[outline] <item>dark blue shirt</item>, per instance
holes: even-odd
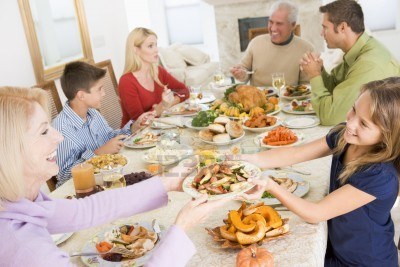
[[[395,202],[399,188],[399,183],[395,167],[392,162],[383,162],[368,165],[364,167],[351,176],[345,183],[350,185],[375,197],[375,200],[361,207],[346,214],[328,220],[328,243],[324,266],[398,266],[398,258],[397,249],[394,242],[394,226],[391,216],[390,211]],[[341,187],[338,177],[343,169],[343,157],[346,151],[338,155],[334,155],[332,161],[329,193]],[[338,136],[338,132],[332,130],[326,137],[327,144],[332,149],[337,146]]]

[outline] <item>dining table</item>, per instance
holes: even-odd
[[[275,266],[323,266],[327,240],[327,223],[323,222],[312,224],[306,222],[283,206],[275,206],[282,218],[287,218],[290,228],[289,233],[281,237],[262,243],[263,247],[273,254]],[[211,213],[205,222],[197,225],[191,229],[187,233],[197,249],[196,253],[187,264],[187,266],[235,266],[238,249],[225,249],[209,235],[205,228],[212,228],[223,225],[223,221],[230,210],[238,209],[241,205],[241,201],[233,200]],[[179,211],[193,197],[183,192],[168,192],[169,201],[167,205],[158,209],[135,215],[128,218],[123,218],[101,225],[75,232],[69,239],[59,245],[60,248],[68,253],[79,252],[85,244],[99,232],[112,226],[119,225],[123,222],[151,222],[154,218],[158,221],[162,229],[166,229],[173,224]],[[309,201],[316,202],[322,199],[328,192],[331,160],[331,156],[322,158],[290,166],[294,169],[285,170],[285,172],[302,172],[296,174],[309,183],[309,191],[302,197]],[[185,127],[185,122],[192,117],[175,116],[173,120],[179,126],[179,143],[191,146],[194,152],[212,148],[221,151],[241,150],[241,144],[252,142],[259,133],[246,131],[244,138],[235,143],[223,146],[216,146],[204,143],[198,136],[198,130]],[[148,163],[142,159],[148,149],[141,149],[124,147],[120,153],[128,159],[128,163],[122,171],[126,173],[145,171]],[[332,127],[318,125],[314,127],[294,130],[303,136],[303,142],[309,142],[325,136]],[[64,198],[75,194],[72,178],[50,194],[51,198]],[[300,115],[291,114],[280,111],[276,116],[283,121],[296,118]],[[72,257],[70,261],[78,266],[85,266],[80,257]],[[126,204],[139,205],[141,203],[130,203],[128,199]],[[301,115],[302,116],[316,116],[315,115]]]

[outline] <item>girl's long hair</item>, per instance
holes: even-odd
[[[376,163],[387,162],[393,162],[399,177],[400,171],[400,143],[398,139],[400,136],[400,77],[392,77],[381,80],[369,82],[362,87],[360,94],[365,93],[369,93],[372,101],[371,107],[372,121],[380,128],[382,135],[382,141],[372,147],[372,149],[364,155],[348,163],[343,170],[339,177],[341,184],[344,184],[349,178],[352,175],[363,167]],[[335,130],[339,131],[339,137],[338,144],[333,154],[337,154],[343,152],[347,144],[343,136],[345,129],[345,125],[338,125]]]
[[[132,30],[128,36],[126,43],[125,65],[123,73],[125,74],[131,72],[135,72],[141,69],[143,63],[139,55],[137,55],[135,51],[134,47],[140,48],[141,46],[148,37],[152,35],[157,37],[156,33],[149,29],[140,27]],[[151,76],[155,82],[161,86],[164,86],[160,81],[158,77],[158,63],[156,63],[151,65],[150,72]]]

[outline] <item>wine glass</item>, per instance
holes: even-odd
[[[221,69],[222,68],[218,68],[214,74],[213,78],[215,83],[215,84],[220,86],[224,84],[224,78],[225,80],[224,74]]]
[[[272,85],[278,92],[278,96],[281,97],[281,91],[285,86],[285,80],[284,73],[280,72],[277,72],[272,74]]]
[[[113,171],[103,172],[102,174],[103,184],[103,188],[107,190],[110,189],[125,187],[126,185],[126,183],[124,175],[123,175],[121,170],[116,170],[118,171]]]

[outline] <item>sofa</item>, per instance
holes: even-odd
[[[217,69],[219,65],[218,62],[211,62],[209,55],[194,47],[182,44],[174,44],[165,48],[159,46],[159,56],[161,65],[174,77],[188,86],[205,86],[212,80],[213,74]]]

